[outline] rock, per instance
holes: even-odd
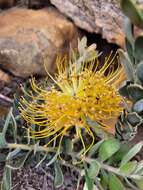
[[[9,83],[11,80],[11,78],[7,73],[0,69],[0,81],[2,82]]]
[[[53,71],[55,67],[54,63],[57,55],[67,53],[69,49],[69,43],[76,48],[77,42],[78,32],[76,28],[73,23],[68,20],[61,14],[53,8],[47,8],[35,11],[22,8],[14,8],[14,9],[7,11],[0,15],[0,24],[1,28],[0,33],[0,65],[6,70],[12,73],[13,75],[22,77],[24,78],[34,74],[41,75],[45,75],[44,61],[49,72]]]
[[[102,34],[103,38],[107,39],[108,42],[112,42],[117,44],[121,46],[123,46],[124,41],[123,24],[123,15],[116,0],[50,0],[52,4],[56,6],[59,10],[73,20],[77,26],[89,32],[93,33],[93,32]]]
[[[28,0],[27,4],[29,8],[35,8],[36,9],[49,5],[49,0],[44,1],[46,0]]]
[[[5,8],[12,7],[14,4],[15,6],[16,0],[0,0],[0,8]]]

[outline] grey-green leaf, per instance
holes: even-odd
[[[143,112],[143,99],[142,99],[138,101],[133,105],[132,111],[133,109],[133,112],[137,112],[139,114]]]
[[[46,165],[47,167],[54,163],[57,159],[58,153],[59,155],[58,150],[56,153],[52,158]]]
[[[141,117],[135,112],[131,112],[133,113],[129,113],[127,116],[127,119],[129,123],[133,126],[136,126],[140,124],[141,122]]]
[[[11,174],[11,169],[6,166],[3,174],[3,177],[1,185],[1,190],[10,190],[12,185]]]
[[[127,89],[128,89],[129,96],[131,100],[135,102],[143,98],[143,89],[141,85],[135,84],[130,84]]]
[[[91,179],[95,179],[95,178],[98,174],[100,170],[100,164],[95,160],[93,161],[92,161],[88,170],[88,175]]]
[[[135,44],[134,55],[136,59],[140,61],[143,60],[143,51],[142,53],[143,47],[143,36],[141,36],[137,37],[137,39],[135,40]]]
[[[93,146],[89,151],[88,156],[91,157],[96,153],[97,153],[97,151],[101,145],[104,141],[103,139],[101,140],[94,145]]]
[[[125,15],[128,16],[133,23],[142,28],[143,28],[143,23],[141,12],[137,7],[137,4],[136,6],[135,1],[131,0],[122,0],[120,1],[121,7]]]
[[[54,183],[55,187],[57,188],[61,186],[63,184],[64,180],[63,174],[59,163],[57,162],[55,162],[54,165],[55,174]]]
[[[128,86],[131,84],[129,83],[125,83],[127,84],[122,84],[124,85],[120,87],[119,90],[120,95],[129,99]]]
[[[109,140],[105,140],[101,145],[99,151],[99,158],[103,161],[107,160],[109,158],[114,154],[120,149],[120,142],[116,139],[107,139]]]
[[[143,141],[142,141],[138,143],[131,148],[124,156],[121,162],[120,167],[122,167],[124,165],[134,157],[141,149],[143,145]]]
[[[139,161],[141,162],[138,162],[136,169],[134,173],[136,174],[143,175],[143,160]]]
[[[87,187],[86,181],[83,188],[83,190],[89,190],[88,185]],[[95,185],[94,184],[92,189],[95,190],[99,190],[97,186]]]
[[[129,57],[132,63],[134,64],[135,62],[134,56],[133,47],[131,46],[133,46],[127,38],[125,38],[126,49]]]
[[[63,142],[63,150],[66,154],[70,154],[72,151],[73,147],[73,143],[71,139],[69,138],[65,138]]]
[[[109,174],[109,189],[112,190],[118,190],[116,189],[121,190],[126,190],[126,189],[118,177],[113,174]]]
[[[137,161],[133,161],[129,162],[125,164],[121,167],[120,168],[120,172],[124,173],[124,174],[128,175],[134,172],[137,166]]]
[[[141,190],[143,190],[143,179],[139,179],[141,180],[135,180],[135,182],[140,189]]]
[[[101,184],[104,189],[107,190],[108,185],[109,181],[109,177],[108,173],[104,170],[101,169]]]
[[[143,83],[143,61],[141,61],[137,66],[136,72],[137,76],[142,83]]]
[[[93,190],[94,182],[94,180],[93,179],[89,177],[87,169],[85,169],[85,184],[86,182],[85,186],[86,184],[86,189],[91,190]]]
[[[5,137],[3,133],[0,133],[0,149],[6,148],[7,147],[7,143]]]
[[[11,119],[12,113],[12,108],[11,108],[6,118],[4,126],[2,132],[5,137],[5,135],[6,133]]]
[[[118,50],[120,61],[124,68],[127,76],[130,81],[134,81],[135,77],[134,68],[127,54],[127,53],[120,49],[121,50]]]
[[[127,39],[130,44],[133,45],[134,43],[133,29],[133,25],[129,18],[126,17],[124,21],[124,28],[126,36]],[[128,49],[127,46],[126,48]]]
[[[12,169],[19,169],[24,166],[25,162],[28,158],[31,151],[29,151],[27,152],[20,157],[19,158],[17,161],[18,162],[13,163],[13,162],[9,160],[8,165],[7,163],[7,167],[11,168]],[[16,151],[15,153],[13,151],[12,153],[14,157],[14,154],[16,155]],[[11,157],[12,159],[12,155],[8,155],[9,159]],[[18,150],[17,151],[18,153]]]

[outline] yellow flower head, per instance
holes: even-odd
[[[117,90],[118,83],[120,83],[121,74],[122,70],[118,67],[116,70],[110,67],[114,59],[110,56],[106,60],[103,66],[99,69],[97,68],[100,66],[97,59],[91,62],[85,63],[79,66],[76,62],[71,62],[67,64],[67,59],[59,59],[57,62],[58,73],[56,74],[54,78],[49,74],[55,84],[51,85],[51,83],[47,89],[43,89],[36,84],[33,78],[31,82],[31,85],[33,92],[29,94],[30,101],[26,100],[25,98],[21,98],[20,108],[21,114],[26,121],[31,124],[35,124],[39,127],[38,131],[31,130],[31,135],[37,138],[42,138],[51,137],[49,144],[58,137],[62,139],[65,134],[67,134],[70,129],[74,127],[76,128],[76,135],[80,138],[85,150],[85,145],[83,141],[82,134],[82,129],[84,129],[84,132],[91,136],[93,140],[92,143],[94,142],[94,135],[90,127],[86,122],[86,118],[89,118],[90,120],[94,120],[98,123],[106,130],[110,131],[110,126],[106,127],[106,120],[117,118],[122,110],[122,100]]]

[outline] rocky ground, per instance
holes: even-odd
[[[31,167],[27,166],[21,169],[13,171],[12,176],[12,186],[13,184],[12,190],[81,190],[83,189],[83,184],[81,180],[79,187],[77,188],[77,183],[78,175],[74,170],[73,172],[70,170],[66,168],[64,168],[64,183],[61,187],[57,188],[54,187],[54,175],[53,168],[51,167],[46,167],[46,164],[42,164],[42,166],[37,167],[39,168]],[[0,164],[0,179],[2,178],[3,172],[3,166],[4,165]]]

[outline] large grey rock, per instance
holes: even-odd
[[[1,28],[0,33],[0,66],[13,74],[24,78],[29,76],[33,74],[43,75],[45,74],[44,63],[45,61],[47,69],[51,72],[55,69],[55,60],[57,55],[67,53],[69,49],[69,44],[72,44],[72,46],[76,46],[77,42],[78,33],[76,28],[72,22],[71,22],[56,10],[52,8],[47,8],[36,11],[32,10],[16,8],[11,10],[7,11],[0,15],[0,24]]]
[[[123,24],[123,15],[116,0],[50,0],[52,4],[56,6],[59,10],[70,18],[74,21],[76,25],[83,29],[84,29],[89,32],[93,32],[102,34],[102,37],[108,40],[108,42],[112,42],[122,46],[124,41]]]

